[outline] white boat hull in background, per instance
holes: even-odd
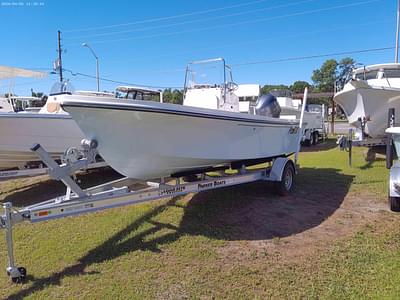
[[[139,179],[147,179],[170,176],[171,174],[244,160],[288,155],[297,151],[298,137],[298,121],[290,121],[223,111],[170,104],[141,101],[132,101],[128,103],[111,99],[108,103],[92,101],[87,98],[67,95],[57,96],[63,107],[78,124],[87,138],[97,140],[99,153],[110,166],[127,177]]]
[[[23,168],[28,164],[35,162],[40,164],[40,159],[29,149],[36,143],[40,143],[54,158],[59,159],[63,152],[70,147],[79,147],[81,141],[84,137],[82,132],[72,118],[67,115],[58,115],[30,113],[2,113],[0,116],[0,169],[19,168]]]
[[[349,124],[361,130],[361,124],[360,119],[366,118],[367,122],[365,124],[365,133],[372,138],[381,138],[385,136],[385,129],[387,128],[388,116],[388,112],[389,108],[395,108],[396,116],[400,111],[400,89],[385,87],[372,87],[365,84],[361,86],[355,81],[347,82],[345,89],[336,94],[334,98],[334,101],[341,106],[347,117]]]
[[[399,160],[400,158],[400,127],[390,127],[386,129],[385,132],[392,135],[393,140],[396,151]]]
[[[315,112],[309,112],[305,111],[304,113],[303,122],[303,131],[307,129],[316,128],[321,128],[321,124],[323,124],[322,115],[321,113]],[[301,113],[301,109],[292,108],[288,107],[282,107],[281,105],[281,112],[280,117],[283,119],[300,119]]]

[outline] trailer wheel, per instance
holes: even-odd
[[[314,145],[318,144],[319,140],[319,135],[317,131],[316,130],[313,134],[313,145]]]
[[[396,212],[400,212],[400,197],[390,197],[389,195],[389,206],[391,211]]]
[[[22,283],[24,282],[26,278],[27,272],[26,268],[22,267],[18,267],[19,276],[13,277],[11,277],[11,273],[8,271],[7,270],[7,275],[10,277],[12,282],[15,283]]]
[[[284,196],[290,193],[294,184],[294,180],[295,172],[294,168],[292,164],[288,162],[285,166],[283,171],[281,181],[279,181],[275,182],[275,190],[278,195]]]
[[[371,147],[366,151],[364,151],[364,160],[369,163],[373,163],[376,159],[376,154],[375,150]]]
[[[27,271],[25,267],[18,267],[18,269],[21,275],[22,279],[24,279],[26,277],[27,273]]]

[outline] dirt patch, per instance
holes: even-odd
[[[278,197],[272,191],[272,186],[262,182],[248,184],[184,196],[176,199],[187,203],[176,235],[202,235],[227,241],[226,246],[218,250],[222,260],[247,260],[250,256],[270,255],[290,261],[309,257],[315,252],[327,247],[337,240],[353,234],[362,226],[382,216],[388,209],[385,201],[371,194],[355,194],[347,193],[354,177],[342,174],[334,169],[314,169],[302,168],[302,174],[306,178],[290,196]],[[59,182],[48,180],[45,176],[17,181],[0,183],[0,198],[4,201],[11,201],[17,206],[32,204],[64,193],[65,189]],[[100,179],[105,182],[120,176],[111,170],[100,172],[93,171],[79,178],[84,186],[89,186]],[[325,183],[318,185],[318,179]],[[176,202],[172,198],[170,206]]]
[[[373,222],[388,213],[387,203],[371,194],[360,195],[348,194],[341,204],[332,212],[332,204],[322,197],[311,197],[303,198],[295,195],[286,197],[277,203],[271,203],[271,207],[265,215],[265,220],[273,226],[262,230],[269,230],[268,238],[263,239],[236,241],[229,241],[227,245],[220,249],[219,253],[223,259],[231,260],[233,257],[240,260],[256,255],[263,255],[274,256],[281,260],[297,262],[308,258],[317,252],[327,249],[335,242],[353,235],[365,225]],[[248,226],[245,221],[259,218],[259,213],[253,214],[259,210],[257,206],[253,208],[248,208],[244,211],[238,211],[236,215],[242,215],[242,226]],[[311,225],[308,230],[298,231],[299,227],[305,228],[307,224]]]

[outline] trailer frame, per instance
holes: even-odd
[[[130,205],[204,191],[258,181],[269,181],[274,182],[279,191],[288,192],[292,189],[294,177],[297,172],[294,162],[288,157],[277,157],[271,162],[269,167],[255,170],[247,170],[244,166],[238,170],[236,174],[227,174],[223,171],[217,176],[211,176],[205,173],[199,174],[199,180],[191,182],[182,182],[181,178],[170,179],[164,178],[151,182],[145,182],[127,178],[122,178],[86,189],[81,189],[77,183],[70,176],[79,169],[84,168],[92,162],[90,156],[97,152],[92,152],[95,148],[88,149],[87,156],[72,163],[58,165],[43,147],[38,144],[32,148],[47,166],[49,175],[54,179],[62,181],[66,187],[65,195],[20,209],[13,209],[12,204],[8,202],[3,204],[4,215],[0,216],[0,228],[5,229],[7,248],[8,264],[6,271],[11,280],[16,283],[23,282],[27,273],[26,268],[17,266],[15,262],[13,244],[13,228],[15,224],[27,221],[34,223],[76,215],[122,206]],[[97,144],[93,141],[86,141],[87,144]]]
[[[61,181],[66,187],[66,192],[64,196],[58,197],[19,209],[13,209],[11,202],[3,203],[4,215],[0,216],[0,229],[5,229],[5,233],[7,248],[8,265],[6,269],[7,274],[14,283],[22,283],[26,279],[27,271],[25,267],[17,266],[15,262],[13,239],[13,226],[18,223],[29,221],[34,223],[123,206],[130,205],[204,191],[259,181],[266,181],[273,182],[278,194],[284,195],[290,192],[294,184],[294,178],[297,173],[297,165],[302,133],[302,126],[307,98],[308,89],[306,88],[304,94],[303,105],[298,130],[298,142],[293,161],[286,155],[274,157],[266,168],[247,170],[245,163],[238,169],[236,174],[227,174],[224,169],[214,169],[220,176],[211,176],[203,171],[199,171],[199,179],[191,182],[182,182],[182,177],[170,178],[160,178],[156,181],[141,181],[125,177],[86,189],[82,189],[74,180],[74,174],[81,169],[85,169],[96,161],[98,141],[84,139],[81,143],[82,149],[70,148],[65,152],[74,154],[78,152],[82,156],[78,158],[74,155],[69,156],[62,164],[58,164],[40,144],[36,144],[31,148],[48,168],[48,173],[51,178]]]

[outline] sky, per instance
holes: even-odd
[[[96,90],[96,79],[77,75],[79,73],[96,76],[96,61],[89,49],[81,46],[83,42],[89,44],[99,58],[100,77],[136,85],[145,85],[159,87],[182,87],[184,82],[184,72],[187,62],[216,57],[223,57],[232,67],[234,81],[239,84],[251,83],[266,84],[291,84],[297,80],[311,81],[312,70],[318,69],[327,58],[340,59],[347,56],[353,57],[356,61],[367,65],[394,61],[394,50],[389,50],[283,61],[275,62],[270,61],[395,46],[397,0],[236,0],[232,1],[212,0],[124,1],[120,0],[92,1],[64,0],[12,1],[0,0],[0,35],[2,39],[0,50],[0,65],[40,70],[50,73],[57,54],[57,30],[61,31],[63,54],[63,67],[71,71],[63,73],[77,90]],[[49,93],[52,85],[58,81],[58,75],[50,74],[44,79],[21,78],[0,82],[0,93],[8,92],[11,84],[14,92],[19,95],[30,95],[30,91]],[[101,90],[113,91],[120,84],[100,81]]]

